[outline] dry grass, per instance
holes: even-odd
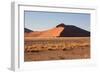
[[[25,52],[24,50],[25,54],[25,58],[24,56],[25,61],[37,61],[50,60],[54,60],[69,59],[77,59],[90,58],[90,38],[88,37],[53,37],[45,38],[41,37],[35,38],[29,37],[25,37]]]

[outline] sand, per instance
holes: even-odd
[[[89,37],[67,37],[67,38],[49,38],[48,43],[47,43],[47,40],[48,38],[45,38],[43,39],[43,38],[38,38],[37,39],[35,38],[35,40],[39,41],[39,42],[37,42],[37,44],[35,43],[35,44],[31,43],[31,47],[32,45],[36,45],[37,47],[42,47],[38,49],[37,48],[28,48],[28,50],[24,52],[24,59],[26,63],[27,61],[46,61],[46,60],[73,60],[73,59],[87,59],[90,58],[91,56],[90,56],[90,38]],[[43,42],[45,42],[45,41],[42,41],[42,43],[39,44],[40,41],[39,40],[41,40],[41,39],[44,40],[45,39],[47,44],[44,45]],[[56,48],[54,47],[53,48],[51,47],[51,49],[48,49],[48,47],[50,47],[51,46],[50,43],[52,43],[53,45],[56,45]],[[33,38],[30,38],[28,37],[28,38],[26,38],[25,40],[27,39],[27,40],[29,40],[30,42],[32,42],[32,39],[34,41],[34,39]],[[59,40],[61,39],[61,40],[65,40],[63,41],[62,42],[60,41],[60,42],[58,41],[56,43],[53,40],[58,40],[59,39]],[[59,43],[63,43],[61,44],[62,46],[61,48],[58,48],[57,46],[59,46]],[[28,41],[28,44],[27,43],[25,43],[25,46],[27,46],[30,45]],[[43,46],[45,46],[46,45],[46,48],[45,47],[43,48]],[[66,46],[63,45],[63,44],[66,44]],[[51,40],[52,42],[49,42]],[[41,45],[42,44],[42,46]],[[27,45],[26,44],[27,44]],[[37,45],[38,44],[38,45]],[[62,48],[63,47],[63,48]]]

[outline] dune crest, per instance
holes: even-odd
[[[65,28],[61,27],[56,28],[55,26],[55,28],[44,31],[36,31],[28,33],[25,33],[25,36],[28,37],[56,37],[60,35],[60,34],[64,29]]]
[[[54,28],[50,30],[46,31],[45,30],[42,34],[41,32],[41,36],[40,34],[39,37],[55,37],[59,36],[61,32],[62,32],[64,28],[62,27],[58,27],[60,28]]]

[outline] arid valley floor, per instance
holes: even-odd
[[[41,38],[37,37],[39,38],[35,37],[34,38],[32,37],[25,37],[25,41],[24,46],[25,44],[24,49],[24,60],[25,62],[29,61],[27,62],[32,61],[40,61],[55,60],[61,60],[66,59],[64,60],[71,59],[85,59],[90,58],[90,37],[48,37],[50,38],[46,37],[39,37]]]

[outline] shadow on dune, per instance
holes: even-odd
[[[55,27],[64,27],[64,30],[60,33],[59,37],[89,37],[90,36],[90,32],[80,28],[73,25],[66,25],[63,23],[60,24]]]

